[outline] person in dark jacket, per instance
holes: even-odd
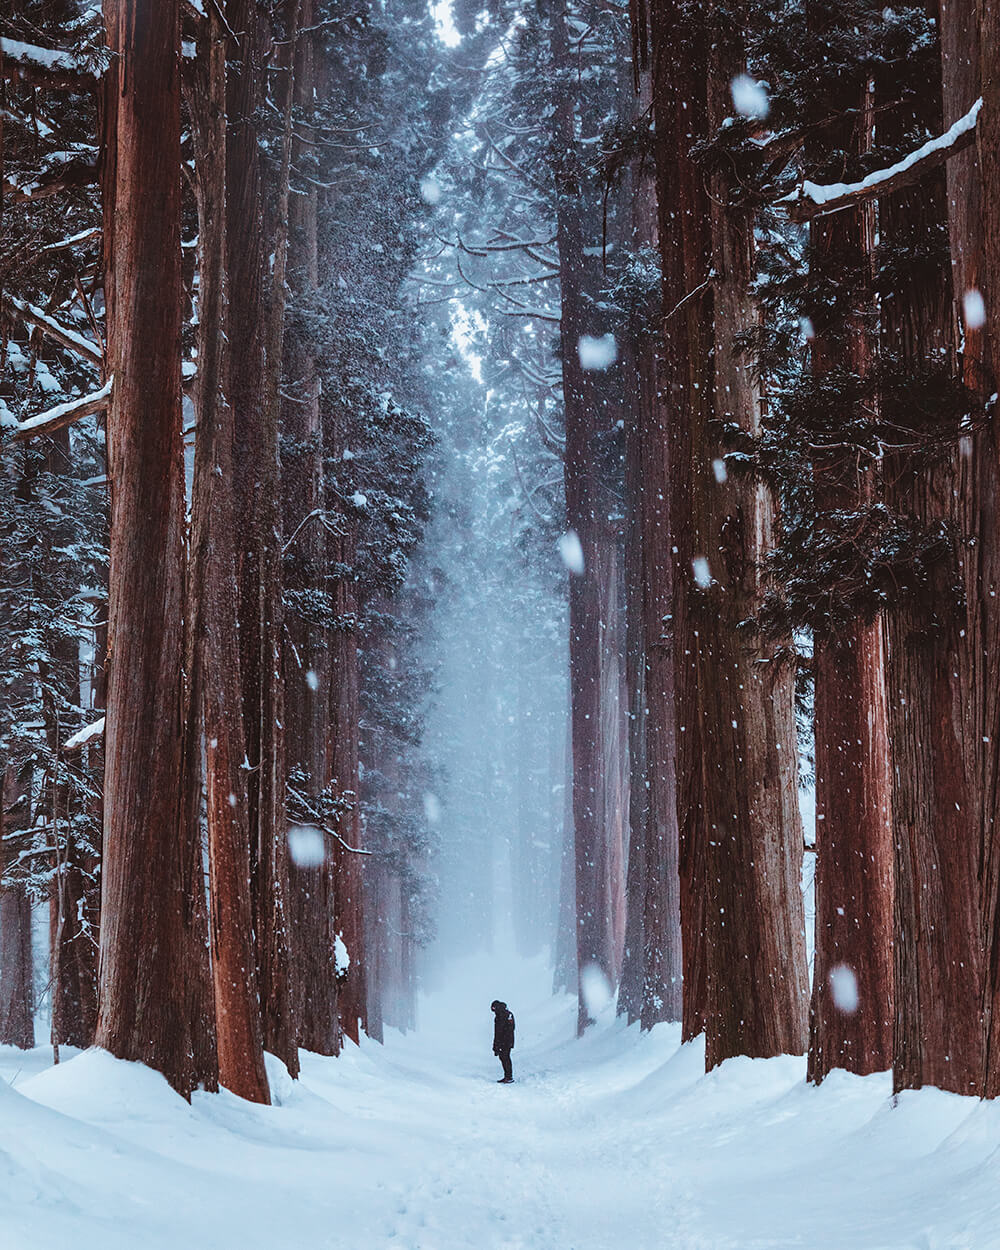
[[[505,1003],[495,999],[491,1005],[495,1020],[493,1052],[500,1060],[503,1068],[504,1075],[497,1083],[512,1083],[513,1079],[510,1055],[515,1043],[515,1019]]]

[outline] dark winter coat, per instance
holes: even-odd
[[[515,1018],[504,1003],[499,1003],[494,1010],[495,1018],[494,1042],[493,1047],[495,1053],[513,1050],[515,1041]]]

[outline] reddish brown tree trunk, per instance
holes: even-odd
[[[294,1075],[298,1072],[297,1037],[287,914],[288,872],[284,807],[285,787],[281,669],[281,606],[278,450],[278,391],[282,343],[292,82],[288,71],[278,77],[284,90],[285,131],[278,178],[276,238],[266,236],[258,127],[266,109],[265,73],[269,42],[264,16],[253,0],[228,0],[225,17],[236,38],[231,44],[227,78],[226,225],[229,349],[226,391],[233,413],[234,502],[242,539],[236,551],[237,567],[240,659],[245,743],[250,766],[248,784],[252,914],[264,1047],[279,1056]],[[275,256],[270,291],[267,284],[268,256]],[[284,50],[288,62],[295,35]]]
[[[676,37],[678,15],[673,4],[659,4],[653,14],[660,235],[666,300],[664,378],[670,410],[668,514],[675,560],[673,611],[678,731],[678,803],[682,851],[682,920],[686,944],[685,1031],[688,1035],[704,1020],[708,1068],[735,1054],[762,1056],[805,1049],[807,981],[800,876],[802,838],[798,809],[791,671],[773,648],[745,635],[737,626],[752,614],[760,595],[758,564],[770,532],[770,503],[757,486],[732,481],[719,471],[720,447],[710,431],[711,417],[755,428],[757,397],[734,340],[757,320],[749,294],[752,254],[751,224],[725,208],[729,188],[716,175],[711,199],[688,153],[697,139],[728,116],[732,50],[714,45],[710,64]]]
[[[80,851],[68,826],[59,836],[65,839],[53,884],[51,942],[52,1041],[55,1047],[64,1044],[84,1049],[93,1044],[97,1021],[98,998],[96,945],[98,932],[94,883],[97,865]]]
[[[11,832],[12,821],[9,814],[15,805],[20,790],[12,765],[4,769],[0,791],[0,1045],[9,1045],[28,1050],[34,1046],[34,1003],[31,928],[31,905],[24,882],[10,879],[10,861],[13,857],[13,846],[4,840]]]
[[[887,1067],[892,1045],[893,994],[892,933],[893,884],[892,795],[885,687],[883,624],[857,621],[834,637],[819,635],[815,640],[816,875],[816,935],[809,1061],[809,1078],[820,1082],[835,1066],[864,1074]],[[856,281],[849,309],[835,305],[813,310],[812,368],[818,377],[839,366],[862,378],[871,370],[873,346],[866,316],[872,302],[871,275],[874,216],[871,204],[812,222],[810,232],[813,275],[835,282]],[[834,450],[814,456],[816,506],[824,513],[864,509],[873,498],[871,474],[859,471],[857,457]],[[839,140],[856,151],[869,142],[869,127],[864,120],[847,124]],[[855,985],[858,1005],[851,1009]]]
[[[184,542],[184,489],[181,415],[180,82],[179,3],[172,0],[148,7],[130,0],[106,0],[107,44],[115,55],[108,75],[117,103],[113,254],[105,285],[110,294],[109,353],[115,384],[108,416],[109,474],[111,481],[109,651],[101,949],[101,988],[97,1043],[117,1056],[155,1066],[186,1097],[200,1084],[213,1089],[217,1082],[200,849],[184,815],[182,706]]]
[[[696,544],[707,559],[712,583],[699,596],[697,649],[706,826],[708,1000],[706,1025],[707,1067],[736,1054],[771,1055],[805,1050],[808,996],[801,875],[803,839],[799,809],[793,668],[787,660],[791,640],[767,641],[740,628],[762,602],[761,561],[773,544],[773,506],[768,492],[758,483],[720,471],[721,443],[700,423],[693,431],[692,480],[698,529]],[[759,322],[751,291],[755,271],[752,218],[729,205],[732,189],[724,172],[713,177],[710,209],[714,340],[714,416],[717,423],[738,425],[752,436],[758,434],[759,390],[738,341]],[[725,16],[732,26],[717,32],[709,54],[708,124],[713,133],[732,112],[730,82],[743,68],[739,7]],[[713,15],[718,24],[723,12],[716,5]]]
[[[195,149],[195,189],[199,226],[198,269],[198,393],[187,610],[189,701],[189,743],[192,798],[200,800],[203,751],[211,911],[211,942],[220,1082],[249,1101],[269,1103],[252,937],[249,828],[236,601],[235,519],[233,501],[233,411],[223,394],[227,333],[225,206],[226,144],[225,101],[225,45],[219,13],[211,9],[190,109]],[[188,815],[196,822],[197,802]]]
[[[980,78],[979,89],[984,100],[977,124],[977,149],[982,202],[986,209],[981,225],[983,256],[980,289],[985,298],[987,316],[984,370],[995,374],[995,363],[1000,357],[1000,224],[997,219],[997,208],[1000,198],[1000,8],[984,0],[977,5]],[[992,1098],[1000,1093],[1000,875],[1000,834],[993,809],[987,814],[989,837],[986,853],[985,903],[983,919],[988,978],[984,996],[989,1015],[987,1038],[985,1093]],[[988,433],[979,436],[983,445],[978,457],[985,482],[981,493],[983,521],[994,524],[988,532],[994,545],[996,541],[996,486],[989,473],[998,460],[993,418]],[[981,768],[981,774],[995,785],[997,766],[993,758]],[[984,560],[984,575],[993,576],[993,560]],[[991,671],[988,676],[991,694],[997,688],[996,674]],[[992,593],[987,604],[995,612],[996,600]],[[989,714],[995,707],[989,699],[984,710]]]
[[[996,807],[998,686],[994,662],[1000,638],[995,588],[1000,580],[997,544],[997,449],[992,422],[960,442],[950,476],[947,463],[913,483],[913,506],[921,516],[940,513],[954,520],[962,540],[956,550],[964,601],[937,634],[911,640],[894,662],[901,686],[898,697],[915,696],[908,715],[895,707],[896,752],[906,751],[908,771],[897,804],[896,960],[897,1002],[894,1080],[897,1090],[931,1084],[965,1094],[996,1093],[996,1078],[989,1060],[995,991]],[[983,288],[985,267],[983,201],[975,149],[968,149],[947,163],[947,203],[953,291],[965,342],[958,365],[967,387],[984,399],[991,389],[986,329],[965,317],[965,293]],[[974,4],[969,0],[941,5],[942,95],[945,127],[967,112],[978,95],[978,52]]]
[[[673,560],[670,525],[667,511],[669,475],[667,411],[659,392],[659,344],[654,331],[657,310],[663,305],[661,289],[639,313],[631,338],[637,342],[635,369],[627,369],[627,410],[632,416],[627,425],[627,484],[630,525],[627,553],[629,610],[630,657],[635,685],[630,698],[630,751],[632,763],[632,810],[629,868],[629,920],[638,936],[639,996],[629,1015],[636,1011],[646,1029],[663,1020],[680,1020],[683,1012],[679,855],[676,791],[676,729],[674,700],[673,607]],[[655,168],[648,155],[633,172],[632,217],[634,246],[653,250],[659,248]],[[641,70],[638,112],[644,116],[652,106],[652,73],[648,65]]]
[[[85,1048],[93,1044],[97,1018],[97,861],[84,851],[74,826],[74,796],[69,782],[51,777],[46,785],[54,851],[50,899],[51,1040],[57,1057],[60,1043]],[[62,707],[81,704],[79,640],[65,637],[55,640],[52,666],[42,673],[44,729],[52,758],[66,764],[61,748],[70,730],[60,722]],[[54,478],[71,471],[69,430],[65,429],[54,434],[46,456],[45,471]],[[72,530],[58,523],[53,536],[56,546],[72,542]],[[65,504],[56,493],[51,500],[54,516]]]
[[[345,536],[334,541],[333,561],[349,571],[335,579],[334,612],[342,624],[333,632],[330,722],[333,792],[340,805],[332,848],[336,926],[347,950],[349,961],[348,969],[339,969],[339,1017],[344,1033],[356,1042],[367,1028],[366,982],[364,942],[364,907],[363,856],[355,852],[361,848],[359,793],[359,750],[358,597],[353,570],[356,558],[355,519],[344,517]],[[343,436],[336,433],[334,457],[343,453]]]
[[[666,444],[659,447],[656,427],[651,428],[649,453],[644,455],[644,473],[663,475],[667,484],[664,501],[645,499],[644,508],[651,509],[644,535],[654,546],[643,555],[647,569],[656,569],[656,587],[647,580],[647,689],[674,701],[675,800],[678,832],[683,974],[682,1035],[687,1041],[705,1030],[707,1005],[706,880],[703,783],[691,572],[697,551],[691,497],[693,430],[708,421],[713,382],[708,368],[710,305],[704,292],[709,267],[708,206],[703,184],[687,155],[705,121],[704,76],[671,41],[678,18],[677,5],[665,2],[650,7],[652,87],[655,124],[658,231],[665,307],[661,386]],[[670,756],[669,729],[664,729],[662,746],[648,746],[649,757],[667,768]],[[673,654],[671,686],[666,685],[665,658]],[[669,574],[661,562],[668,554],[671,562]]]
[[[576,878],[573,815],[572,715],[567,715],[565,724],[562,777],[562,803],[561,842],[559,864],[559,891],[553,985],[556,992],[575,992],[578,986],[575,921],[576,913],[575,898]]]
[[[1000,200],[1000,7],[986,0],[977,3],[980,82],[979,87],[983,102],[977,121],[976,135],[979,178],[983,203],[991,211],[982,228],[983,245],[982,290],[986,300],[987,319],[986,330],[992,360],[1000,354],[1000,231],[996,218],[996,207]],[[944,24],[950,36],[953,27],[950,21]],[[963,6],[963,14],[968,13],[968,8]]]
[[[577,171],[577,108],[569,66],[571,62],[566,15],[553,4],[544,5],[556,82],[553,128],[556,152],[557,241],[560,261],[562,372],[566,436],[564,463],[567,526],[578,536],[584,567],[569,574],[569,642],[573,778],[573,818],[575,845],[577,962],[580,981],[593,967],[611,987],[616,984],[624,932],[614,917],[623,868],[620,847],[627,819],[620,802],[608,802],[615,765],[604,753],[617,746],[625,732],[624,707],[617,707],[620,725],[610,723],[616,713],[608,701],[619,703],[618,655],[603,652],[602,605],[609,608],[615,594],[617,537],[608,527],[608,500],[603,497],[595,454],[599,425],[611,421],[606,382],[601,373],[583,368],[579,354],[580,337],[600,331],[586,296],[599,282],[585,252],[589,222]],[[578,1027],[582,1030],[591,1018],[581,991]]]

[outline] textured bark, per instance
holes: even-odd
[[[892,795],[885,688],[883,624],[858,621],[835,637],[816,636],[814,648],[815,679],[816,839],[816,946],[811,1012],[809,1078],[820,1082],[835,1066],[863,1074],[887,1067],[891,1053],[893,1008],[892,927],[893,890]],[[872,303],[871,274],[874,219],[872,205],[865,205],[810,224],[812,274],[817,278],[843,282],[845,275],[857,275],[849,313],[820,306],[811,313],[815,332],[812,348],[813,370],[818,376],[838,366],[863,377],[871,369],[873,345],[866,317]],[[825,512],[862,509],[871,500],[874,487],[869,474],[859,472],[857,457],[835,451],[813,457],[817,508]],[[846,1010],[836,1001],[835,980],[854,975],[859,1003],[855,1011]],[[869,142],[867,126],[846,123],[838,141],[858,151]]]
[[[977,126],[978,164],[984,214],[981,224],[983,256],[980,288],[985,298],[987,314],[984,373],[995,375],[995,363],[1000,357],[1000,224],[997,219],[997,206],[1000,201],[1000,11],[994,2],[978,0],[980,84],[983,103]],[[989,1018],[986,1041],[985,1095],[992,1098],[1000,1094],[1000,865],[1000,836],[995,809],[997,763],[991,756],[977,771],[988,786],[986,801],[992,804],[981,823],[988,836],[985,854],[983,941],[987,962],[987,982],[983,992]],[[993,474],[997,461],[996,435],[992,421],[987,434],[980,435],[981,446],[974,454],[979,470],[978,513],[988,528],[981,537],[992,547],[997,543],[996,521],[997,487]],[[996,614],[996,598],[992,593],[984,599],[983,590],[995,587],[996,555],[982,558],[979,601]],[[986,673],[989,695],[993,696],[998,681],[994,669]],[[996,716],[994,698],[987,697],[982,710],[989,716]],[[986,646],[996,641],[995,630],[986,627]],[[984,748],[997,744],[995,719],[991,720],[995,734]],[[987,662],[997,652],[987,651]],[[988,394],[996,382],[982,390]],[[966,353],[970,350],[966,334]]]
[[[34,1047],[34,1002],[31,931],[31,906],[25,883],[10,880],[4,839],[11,831],[11,812],[19,793],[14,769],[9,765],[4,769],[0,801],[0,1045],[11,1045],[23,1049]]]
[[[663,298],[659,291],[640,312],[632,335],[638,343],[636,368],[627,372],[632,390],[628,405],[627,443],[630,540],[627,558],[632,564],[628,594],[630,663],[638,662],[637,687],[629,696],[633,785],[629,880],[629,919],[639,934],[640,978],[638,1011],[645,1029],[665,1020],[680,1020],[683,1013],[679,854],[676,784],[676,726],[673,640],[673,554],[668,508],[669,474],[668,425],[669,411],[659,392],[660,348],[653,329]],[[659,248],[655,167],[647,157],[633,173],[633,236],[636,247]],[[652,105],[652,76],[648,66],[641,71],[638,111],[646,114]],[[633,854],[637,879],[633,882]]]
[[[97,957],[98,914],[96,892],[97,864],[91,856],[84,856],[68,830],[62,835],[66,840],[53,885],[51,961],[52,1025],[51,1034],[54,1047],[64,1044],[84,1049],[93,1044],[96,1029],[98,1004]]]
[[[756,485],[717,479],[713,463],[721,453],[709,426],[713,417],[755,428],[757,399],[749,374],[735,351],[734,337],[757,319],[749,293],[752,253],[752,226],[724,208],[729,193],[722,177],[715,175],[711,198],[688,154],[695,141],[729,114],[732,50],[715,43],[710,57],[679,39],[677,6],[665,2],[652,9],[654,84],[661,247],[665,295],[664,392],[669,406],[668,513],[674,559],[672,608],[678,739],[678,816],[681,840],[682,922],[685,946],[685,1036],[704,1024],[708,1068],[735,1054],[763,1056],[804,1050],[807,984],[802,903],[799,882],[802,840],[797,804],[792,675],[775,651],[736,628],[752,612],[760,592],[757,564],[770,534],[771,504]]]
[[[901,780],[897,810],[896,954],[897,1000],[894,1081],[897,1090],[931,1084],[967,1094],[997,1093],[996,1065],[990,1063],[995,992],[996,806],[998,708],[995,663],[1000,635],[995,589],[1000,577],[997,546],[997,450],[992,423],[961,442],[954,458],[926,475],[894,484],[897,491],[908,487],[917,514],[952,518],[960,538],[957,554],[964,603],[933,632],[911,639],[893,661],[901,696],[914,695],[908,718],[894,706],[895,751],[906,751],[908,777]],[[974,148],[948,162],[946,187],[953,291],[960,319],[966,292],[984,289],[984,207]],[[978,96],[978,53],[973,0],[941,5],[942,99],[946,127]],[[967,385],[985,399],[991,388],[986,330],[965,324],[959,367]],[[925,320],[914,330],[901,315],[899,333],[909,333],[918,347],[932,333]],[[920,312],[929,317],[924,293]]]
[[[1000,352],[1000,226],[997,221],[997,206],[1000,202],[1000,7],[988,0],[980,0],[977,4],[980,82],[979,89],[983,102],[977,121],[976,136],[979,177],[982,201],[990,210],[982,228],[983,249],[982,290],[986,300],[987,316],[986,334],[990,345],[990,357],[995,360]],[[946,25],[950,33],[952,28],[950,20]]]
[[[208,967],[206,921],[199,846],[184,819],[182,717],[184,528],[183,442],[181,429],[180,60],[179,3],[172,0],[148,7],[130,0],[106,0],[107,43],[115,54],[109,74],[117,110],[113,252],[105,288],[110,293],[109,352],[115,386],[108,416],[111,510],[109,640],[100,992],[97,1044],[118,1056],[155,1066],[186,1097],[199,1085],[215,1088],[217,1074]]]
[[[387,943],[382,906],[385,873],[384,864],[368,864],[364,878],[365,896],[364,911],[366,963],[365,967],[366,977],[365,990],[368,1009],[368,1036],[381,1044],[384,1040],[386,981]]]
[[[566,717],[565,741],[563,759],[562,786],[563,804],[559,866],[559,895],[556,934],[553,987],[555,992],[575,992],[578,985],[578,973],[576,965],[575,846],[573,819],[573,784],[572,723],[570,715]]]
[[[598,550],[600,702],[600,737],[598,745],[601,773],[599,827],[603,832],[603,880],[601,889],[608,912],[612,966],[611,986],[617,986],[621,972],[625,935],[625,883],[629,813],[629,776],[627,711],[628,701],[625,680],[625,644],[623,555],[617,534],[605,532]]]
[[[647,671],[647,692],[653,689],[674,703],[676,816],[678,832],[683,975],[682,1036],[688,1041],[706,1028],[707,988],[705,820],[694,638],[695,623],[691,569],[697,552],[691,497],[693,431],[707,423],[712,392],[709,358],[710,305],[704,292],[709,268],[708,207],[703,182],[686,155],[705,123],[704,68],[689,64],[686,52],[670,41],[678,19],[677,4],[664,2],[650,7],[652,85],[655,126],[658,227],[665,309],[661,371],[662,421],[667,437],[662,445],[654,424],[649,458],[643,456],[647,484],[655,473],[666,478],[663,507],[654,494],[643,505],[652,511],[645,524],[646,568],[656,568],[659,602],[654,605],[647,577],[647,662],[660,672]],[[646,748],[666,769],[670,754],[668,728],[663,746]],[[667,666],[672,652],[672,674]]]
[[[53,832],[53,875],[50,885],[50,951],[51,1039],[57,1060],[60,1043],[85,1048],[93,1044],[97,1018],[98,860],[78,843],[74,830],[71,786],[49,777],[43,806],[48,810]],[[61,637],[53,641],[52,665],[42,672],[43,713],[47,743],[53,758],[60,758],[67,730],[61,722],[62,708],[81,705],[79,642],[74,638]],[[45,471],[55,479],[71,470],[69,434],[64,429],[51,438],[45,460]],[[52,539],[55,546],[64,546],[73,540],[71,527],[56,523]],[[54,517],[66,506],[57,489],[50,501]]]
[[[641,1016],[645,963],[644,952],[647,842],[649,827],[650,801],[647,765],[646,668],[643,627],[645,605],[641,513],[643,483],[639,424],[641,420],[643,389],[640,382],[645,355],[632,346],[637,340],[632,329],[625,355],[626,397],[625,499],[627,521],[625,563],[627,712],[628,718],[628,751],[630,770],[629,834],[626,883],[626,923],[622,970],[616,1009],[631,1024]]]
[[[359,685],[357,624],[359,608],[353,568],[356,560],[354,525],[348,518],[345,537],[334,542],[333,560],[349,571],[335,580],[334,611],[344,624],[334,632],[333,645],[330,720],[333,790],[341,805],[332,850],[337,928],[349,954],[350,966],[339,972],[339,1018],[344,1033],[356,1042],[367,1027],[366,983],[364,941],[364,886],[362,874],[365,857],[356,853],[361,847],[359,795]],[[339,433],[336,455],[343,452]]]
[[[766,588],[759,573],[762,558],[772,545],[773,507],[768,491],[752,480],[718,473],[721,445],[709,427],[699,421],[692,428],[691,481],[698,551],[708,560],[712,583],[695,594],[698,634],[696,641],[705,812],[707,965],[706,1059],[708,1068],[738,1053],[759,1056],[802,1052],[806,1046],[808,990],[801,877],[803,837],[799,811],[793,668],[787,661],[790,640],[767,641],[740,628],[754,613]],[[727,206],[731,190],[725,173],[712,177],[710,203],[715,421],[736,424],[754,436],[758,431],[759,389],[737,339],[758,324],[758,314],[750,291],[755,273],[752,218]],[[726,11],[727,30],[717,30],[709,55],[707,113],[710,134],[731,114],[731,81],[743,69],[739,9]]]
[[[227,81],[226,185],[227,287],[234,294],[228,309],[229,359],[225,386],[234,421],[233,458],[236,515],[243,540],[237,550],[240,669],[247,759],[253,927],[265,1049],[278,1055],[295,1075],[299,1067],[287,915],[288,871],[284,807],[285,785],[280,647],[282,626],[278,508],[278,396],[284,304],[284,240],[266,237],[258,125],[265,112],[265,62],[270,40],[263,13],[253,0],[230,0],[226,5],[227,24],[237,37],[231,41]],[[285,72],[285,131],[277,190],[278,233],[287,210],[291,85]],[[274,255],[272,284],[267,285],[268,257]]]
[[[287,334],[284,367],[287,398],[282,407],[282,479],[285,529],[284,582],[292,592],[326,591],[328,564],[320,397],[316,361],[307,335]],[[289,612],[286,622],[288,642],[284,648],[286,707],[286,765],[316,811],[330,782],[329,709],[331,672],[328,627]],[[327,860],[318,866],[290,865],[291,907],[299,980],[300,1041],[310,1050],[336,1054],[339,1047],[337,991],[334,961],[333,850],[327,837]],[[289,203],[289,230],[296,247],[288,281],[291,303],[307,310],[315,303],[318,283],[317,192],[315,187],[301,187]],[[295,104],[298,118],[297,133],[308,140],[315,78],[312,39],[304,35],[298,42],[295,69]],[[293,163],[309,153],[301,138],[296,138],[292,150]],[[308,1],[301,6],[302,24],[312,26],[312,5]]]
[[[186,623],[187,634],[189,790],[189,818],[196,827],[202,787],[201,760],[204,752],[204,781],[210,889],[210,928],[220,1082],[238,1095],[254,1102],[269,1103],[254,960],[250,888],[250,856],[246,758],[242,712],[236,593],[235,520],[233,494],[233,412],[223,392],[226,364],[227,321],[225,203],[226,168],[225,45],[220,15],[213,8],[189,101],[195,152],[194,184],[198,215],[198,360],[199,368]]]
[[[572,62],[565,13],[554,4],[539,5],[548,24],[555,88],[553,121],[558,249],[560,261],[561,311],[560,331],[566,436],[564,467],[567,526],[577,534],[583,554],[583,572],[569,574],[569,637],[576,890],[577,965],[581,984],[586,970],[595,967],[611,987],[616,983],[624,934],[616,908],[623,895],[621,846],[627,818],[615,760],[605,758],[606,751],[618,751],[625,733],[624,708],[620,706],[619,638],[608,635],[606,650],[602,610],[611,611],[617,585],[617,535],[608,531],[608,501],[603,495],[595,452],[600,425],[610,420],[609,390],[611,376],[582,368],[578,348],[582,335],[603,333],[599,312],[586,296],[599,288],[599,279],[585,250],[593,225],[596,238],[600,229],[587,216],[577,168],[577,108],[570,69]],[[581,1031],[590,1020],[582,992],[578,1025]]]

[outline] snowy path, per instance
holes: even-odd
[[[0,1050],[0,1071],[18,1092],[0,1091],[0,1246],[5,1250],[146,1250],[607,1250],[624,1246],[641,1250],[989,1250],[1000,1247],[1000,1108],[927,1090],[891,1103],[887,1078],[832,1077],[819,1091],[804,1086],[802,1060],[736,1061],[705,1077],[699,1046],[678,1048],[676,1031],[665,1027],[644,1038],[606,1018],[580,1043],[572,1039],[575,1005],[548,998],[548,974],[540,961],[517,965],[479,960],[460,967],[443,992],[427,998],[418,1034],[350,1051],[338,1062],[307,1055],[299,1085],[279,1080],[280,1106],[257,1109],[229,1095],[197,1096],[189,1108],[155,1074],[92,1052],[47,1070],[47,1053]],[[496,995],[507,998],[519,1018],[514,1087],[496,1087],[488,1003]]]

